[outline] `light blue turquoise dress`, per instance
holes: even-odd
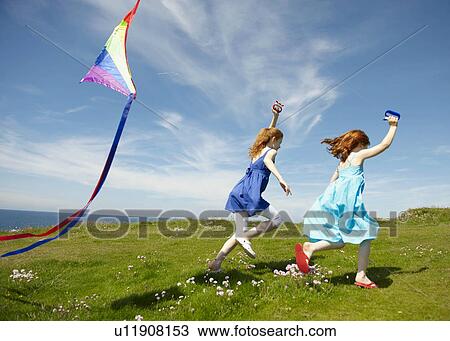
[[[305,214],[304,221],[304,234],[309,237],[311,242],[315,242],[321,240],[326,240],[332,242],[342,242],[346,243],[359,244],[365,240],[375,239],[377,235],[379,228],[377,221],[368,214],[363,203],[363,194],[365,183],[363,165],[355,166],[350,163],[354,155],[353,153],[348,158],[344,166],[338,168],[339,176],[334,182],[330,183],[323,194],[318,197],[310,210]]]

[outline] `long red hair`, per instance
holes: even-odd
[[[370,143],[368,136],[361,130],[351,130],[338,137],[334,138],[326,138],[321,141],[322,144],[328,144],[328,151],[335,157],[339,159],[343,162],[345,162],[352,150],[359,145],[368,146]]]
[[[283,137],[283,133],[277,128],[264,128],[262,129],[261,129],[256,137],[255,141],[251,147],[249,149],[249,155],[251,159],[252,159],[259,155],[262,150],[264,149],[272,138],[275,137],[277,140],[282,138]]]

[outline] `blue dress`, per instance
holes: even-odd
[[[305,214],[304,223],[304,234],[309,237],[310,241],[315,242],[321,240],[326,240],[332,242],[342,242],[346,243],[359,244],[365,240],[375,239],[377,235],[379,227],[377,221],[367,214],[363,201],[363,194],[365,183],[363,165],[353,166],[351,165],[344,168],[338,168],[339,176],[334,182],[330,183],[323,194],[318,197],[310,210]]]
[[[232,212],[247,212],[248,216],[252,216],[261,211],[265,210],[270,204],[265,200],[261,196],[267,186],[271,172],[264,163],[264,158],[271,149],[269,148],[263,155],[253,162],[250,162],[250,164],[246,171],[245,175],[234,187],[230,193],[226,204],[225,209]]]

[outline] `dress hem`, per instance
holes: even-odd
[[[313,242],[312,243],[324,240],[329,242],[332,243],[341,243],[348,244],[359,245],[363,242],[367,240],[374,240],[377,238],[375,237],[371,237],[365,238],[359,242],[345,241],[342,239],[341,239],[337,241],[324,238],[320,239],[316,239],[308,237],[309,242]]]

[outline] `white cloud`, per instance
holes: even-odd
[[[88,106],[84,105],[80,105],[82,106],[72,107],[74,108],[69,108],[64,111],[64,114],[70,114],[79,112],[84,110],[88,108]]]
[[[24,93],[31,95],[42,95],[43,93],[43,91],[38,87],[32,84],[18,84],[20,85],[15,85],[14,88]]]
[[[223,128],[225,119],[215,121],[216,126],[192,118],[171,103],[158,103],[166,118],[182,128],[178,130],[162,120],[156,129],[143,131],[132,126],[126,128],[106,187],[144,192],[167,201],[173,199],[180,203],[192,205],[200,203],[214,207],[222,207],[229,190],[241,176],[247,161],[246,150],[261,123],[261,113],[268,112],[272,100],[279,99],[287,105],[281,119],[319,96],[334,80],[324,75],[323,68],[327,61],[336,59],[337,51],[342,52],[341,42],[316,31],[311,23],[317,22],[323,25],[322,18],[326,5],[315,3],[313,10],[301,2],[299,13],[286,13],[290,10],[277,2],[252,0],[238,1],[155,0],[142,2],[129,36],[128,52],[152,68],[151,76],[166,76],[177,86],[181,84],[199,91],[199,101],[211,103],[211,117],[226,117],[239,127]],[[55,177],[92,186],[97,179],[109,147],[110,140],[97,137],[79,136],[57,140],[46,137],[50,142],[36,141],[19,127],[0,129],[0,167],[9,171],[46,177]],[[291,175],[292,181],[301,177],[301,182],[294,183],[299,189],[292,200],[282,197],[279,188],[266,192],[279,209],[290,208],[297,212],[307,209],[324,188],[332,169],[328,169],[321,164],[300,164],[292,157],[282,171]],[[89,32],[89,38],[102,44],[134,1],[82,0],[93,9],[89,13],[84,6],[70,6],[70,20],[75,20]],[[287,130],[291,141],[282,149],[297,148],[312,130],[325,119],[325,111],[334,104],[339,95],[338,91],[332,91],[284,124],[282,128]],[[40,0],[37,5],[33,2],[16,5],[10,0],[8,8],[18,17],[25,15],[33,19],[32,24],[41,19],[43,33],[52,33],[52,28],[39,14],[42,9],[47,10],[51,2]],[[376,179],[368,184],[368,199],[377,207],[385,207],[393,201],[393,194],[383,190],[394,190],[395,180]],[[397,183],[396,195],[401,196],[401,205],[420,205],[433,199],[432,193],[437,188],[426,186],[408,195],[410,185]],[[43,115],[61,115],[75,113],[86,109],[85,105],[58,111],[42,111]],[[16,203],[23,199],[23,206],[37,207],[30,202],[41,196],[30,196],[30,201],[18,192]],[[434,150],[434,155],[448,155],[449,146],[440,146]],[[133,74],[137,83],[151,81],[146,74]],[[111,98],[95,96],[90,101],[115,101]],[[84,50],[84,46],[73,46],[74,51]],[[37,89],[22,87],[22,91],[32,92]],[[313,181],[305,182],[303,175],[308,175]],[[447,190],[440,194],[441,202],[446,196]],[[361,46],[348,48],[353,52]],[[96,56],[96,51],[91,51],[93,60]],[[291,20],[295,16],[295,26]]]
[[[233,151],[218,154],[228,142],[216,135],[201,131],[193,125],[188,128],[194,134],[188,138],[180,134],[168,136],[161,134],[159,139],[155,138],[158,132],[132,132],[124,138],[107,181],[107,186],[111,188],[142,191],[161,196],[182,199],[189,199],[211,203],[223,203],[229,190],[242,174],[235,171],[222,168],[223,164],[231,163],[235,156]],[[0,139],[0,168],[20,174],[54,177],[87,185],[94,186],[104,162],[109,146],[108,141],[95,137],[80,136],[60,139],[50,142],[28,141],[17,127],[13,130],[3,127]],[[176,144],[175,148],[164,155],[154,154],[167,143]],[[158,143],[157,148],[151,149],[157,139]]]
[[[307,26],[302,26],[302,21],[309,22],[309,18],[300,10],[297,19],[297,27],[304,29],[303,39],[292,41],[290,29],[285,22],[285,9],[273,2],[245,1],[207,2],[191,0],[189,1],[162,1],[142,2],[130,35],[129,50],[139,53],[144,60],[163,73],[177,76],[171,77],[172,81],[188,85],[200,90],[212,101],[219,112],[232,116],[241,128],[260,125],[259,112],[268,112],[271,102],[276,98],[286,102],[286,111],[291,112],[315,98],[332,81],[318,72],[324,60],[339,48],[339,43],[323,36],[317,36],[307,30]],[[88,25],[105,36],[105,22],[101,18],[108,17],[108,26],[113,19],[121,18],[125,10],[123,3],[93,0],[83,0],[95,9],[96,20],[89,20]],[[315,108],[315,115],[303,116],[303,124],[297,122],[298,118],[287,121],[288,128],[293,131],[309,127],[319,114],[335,101],[336,95],[331,94],[321,99],[322,105]]]
[[[450,145],[442,145],[435,147],[433,151],[433,154],[441,156],[444,156],[450,154]]]
[[[38,106],[34,115],[33,116],[34,119],[42,121],[49,121],[54,123],[57,122],[61,122],[65,121],[67,116],[83,111],[90,107],[86,105],[81,105],[74,107],[70,107],[66,109],[57,110],[46,108],[42,108],[42,106]]]
[[[12,191],[8,191],[2,190],[0,196],[0,207],[4,209],[6,208],[15,209],[20,208],[30,210],[55,210],[61,206],[62,197],[57,197],[59,198],[44,196],[37,193],[31,193],[27,191],[25,192],[16,190]]]
[[[315,115],[311,122],[309,124],[305,131],[306,136],[321,120],[322,116],[323,115]]]
[[[180,127],[182,125],[183,117],[179,114],[175,112],[166,112],[164,116],[165,120],[161,120],[157,122],[159,125],[173,132],[175,132],[179,126]]]

